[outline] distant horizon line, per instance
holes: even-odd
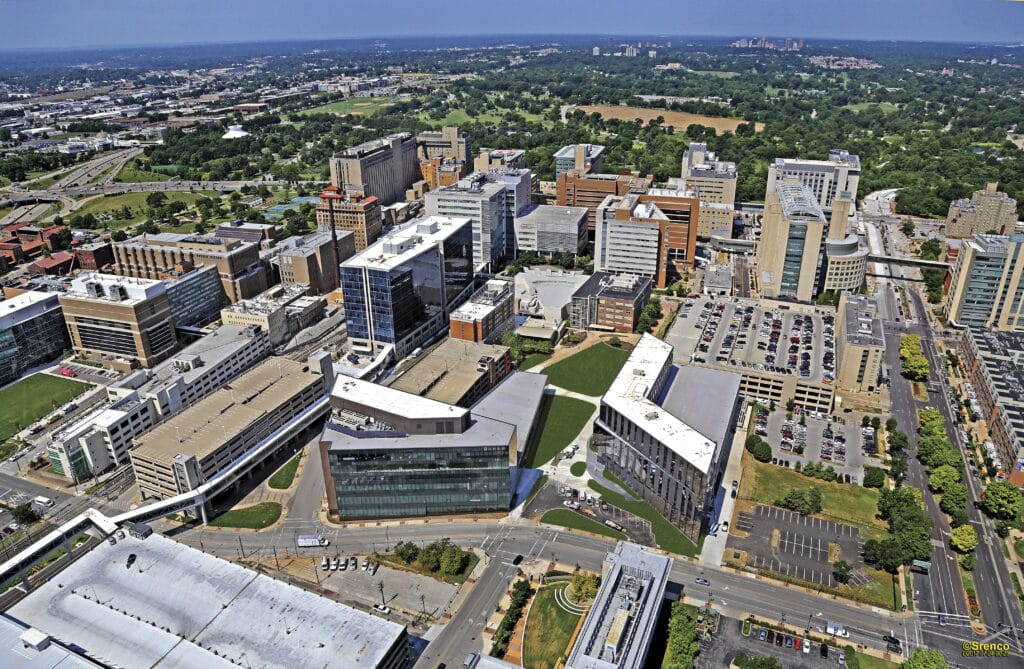
[[[270,38],[214,41],[129,43],[121,44],[87,44],[71,46],[59,45],[12,47],[0,47],[0,53],[49,51],[53,52],[90,51],[109,49],[155,48],[176,48],[194,46],[240,46],[244,45],[360,41],[389,41],[458,38],[545,38],[646,39],[733,39],[757,37],[773,40],[786,38],[840,43],[851,42],[905,44],[938,44],[990,46],[1016,48],[1024,47],[1024,41],[993,41],[934,39],[896,39],[890,38],[801,36],[794,34],[769,35],[762,33],[710,34],[594,33],[538,33],[445,33],[416,35],[313,37]]]

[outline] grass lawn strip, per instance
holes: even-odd
[[[282,511],[282,505],[276,502],[262,502],[252,506],[230,510],[218,516],[209,522],[210,526],[229,528],[256,529],[262,529],[271,525],[280,518]]]
[[[37,373],[23,379],[0,391],[0,441],[7,440],[17,432],[49,413],[56,407],[83,393],[89,388],[88,384],[66,378]]]
[[[616,539],[623,540],[628,539],[624,534],[615,530],[572,510],[566,509],[555,509],[547,511],[541,518],[539,522],[576,529]]]
[[[284,490],[289,488],[292,485],[297,469],[300,460],[301,454],[297,454],[268,479],[268,484],[271,488]]]
[[[525,371],[551,358],[551,354],[536,353],[527,355],[519,365],[518,368],[521,371]]]
[[[544,372],[547,376],[550,384],[575,392],[590,396],[601,396],[606,392],[629,356],[629,351],[612,347],[605,344],[596,344],[545,368]]]
[[[557,593],[566,587],[563,583],[540,588],[535,596],[528,612],[523,637],[523,664],[526,669],[554,669],[557,660],[567,652],[568,645],[581,616],[569,613],[557,604],[556,597]]]
[[[418,561],[407,564],[396,555],[392,553],[374,554],[374,558],[392,568],[430,577],[440,581],[458,585],[464,582],[479,561],[479,557],[471,551],[463,551],[465,558],[465,567],[461,573],[453,575],[446,575],[439,571],[431,572]]]
[[[634,515],[645,519],[650,522],[655,541],[659,548],[676,554],[693,557],[698,553],[699,548],[678,529],[662,516],[650,505],[642,501],[628,501],[622,495],[604,487],[593,481],[589,481],[588,486],[600,494],[602,500]]]
[[[585,401],[574,398],[546,394],[542,400],[539,435],[535,448],[531,449],[532,452],[528,467],[537,468],[547,463],[575,439],[595,411],[595,406]]]

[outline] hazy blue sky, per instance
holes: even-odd
[[[0,48],[238,41],[375,36],[536,33],[724,35],[757,35],[836,38],[1024,42],[1024,2],[1009,0],[697,0],[476,0],[472,2],[439,0],[0,0]]]

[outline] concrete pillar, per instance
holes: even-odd
[[[208,520],[206,506],[205,502],[198,504],[198,509],[199,509],[203,525],[208,525]]]
[[[65,536],[63,540],[64,548],[65,548],[67,557],[70,559],[72,555],[72,545],[69,537]]]

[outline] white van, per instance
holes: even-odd
[[[52,499],[42,496],[37,496],[33,501],[34,503],[44,507],[53,507],[55,503]]]

